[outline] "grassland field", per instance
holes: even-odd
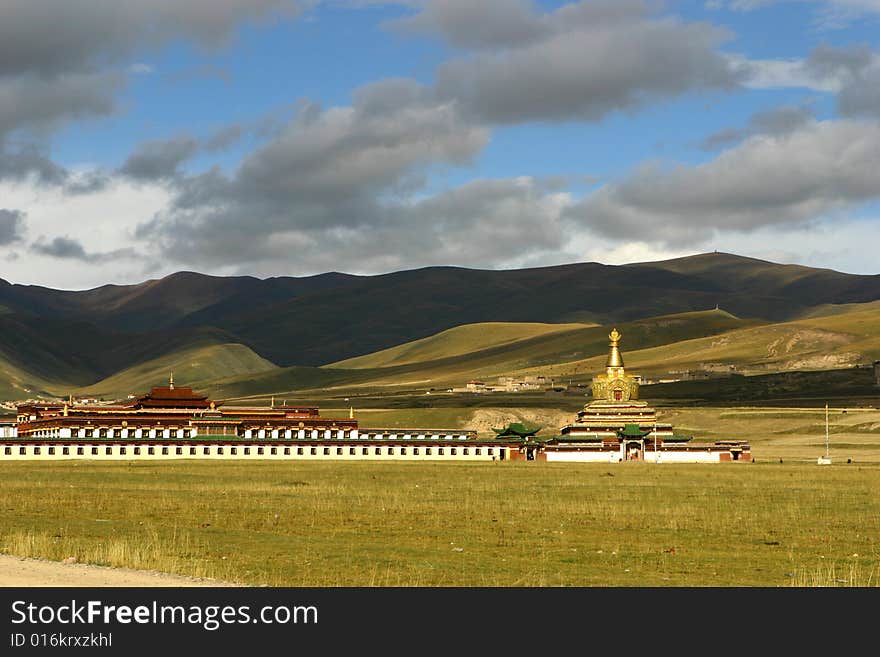
[[[60,560],[72,556],[82,563],[142,568],[261,586],[771,586],[877,586],[880,581],[880,412],[876,408],[834,407],[829,414],[831,466],[816,466],[816,457],[825,452],[824,408],[660,408],[660,415],[699,440],[735,437],[749,438],[757,462],[708,465],[637,464],[309,462],[217,462],[177,461],[165,463],[20,462],[5,464],[0,473],[0,553]],[[374,409],[361,415],[388,426],[523,419],[553,421],[570,416],[567,409],[550,408]]]

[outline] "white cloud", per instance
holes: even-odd
[[[83,289],[111,282],[121,283],[145,280],[144,271],[151,261],[163,257],[149,245],[136,243],[131,236],[131,222],[148,220],[154,212],[167,205],[170,199],[167,190],[157,185],[136,185],[116,178],[97,191],[70,196],[61,187],[49,186],[30,180],[14,182],[0,182],[0,196],[9,207],[27,209],[27,239],[3,250],[5,263],[3,277],[9,281],[72,289]],[[60,259],[34,252],[29,249],[34,242],[51,243],[57,236],[84,244],[88,253],[107,254],[130,248],[135,249],[129,258],[114,261],[112,268],[104,268],[99,261]],[[89,172],[80,171],[73,176],[88,178]],[[167,266],[166,273],[174,271],[173,267]],[[9,260],[16,253],[22,257]]]
[[[880,178],[875,174],[880,168],[880,124],[856,121],[809,122],[795,130],[779,135],[756,135],[705,164],[689,166],[644,165],[622,181],[604,186],[569,210],[568,217],[596,233],[621,240],[635,234],[666,246],[702,243],[724,232],[747,232],[773,225],[803,226],[820,219],[850,211],[880,197]]]

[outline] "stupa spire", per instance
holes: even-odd
[[[615,327],[609,335],[610,343],[610,349],[608,358],[606,363],[606,367],[623,368],[624,364],[619,348],[619,343],[621,335]]]

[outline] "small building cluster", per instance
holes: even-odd
[[[466,382],[465,387],[453,388],[449,391],[455,393],[474,393],[511,392],[533,391],[545,389],[548,385],[552,385],[552,381],[543,376],[529,376],[518,379],[513,377],[499,377],[495,383],[489,383],[476,379],[472,379]]]

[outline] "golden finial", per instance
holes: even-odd
[[[170,374],[169,387],[170,389],[174,389],[174,383],[173,374],[173,370]]]
[[[621,335],[615,327],[609,335],[610,343],[610,350],[608,358],[606,362],[606,367],[622,368],[624,365],[622,357],[619,350],[618,345]]]
[[[353,410],[353,406],[351,406],[350,409],[349,418],[352,419],[354,418]]]

